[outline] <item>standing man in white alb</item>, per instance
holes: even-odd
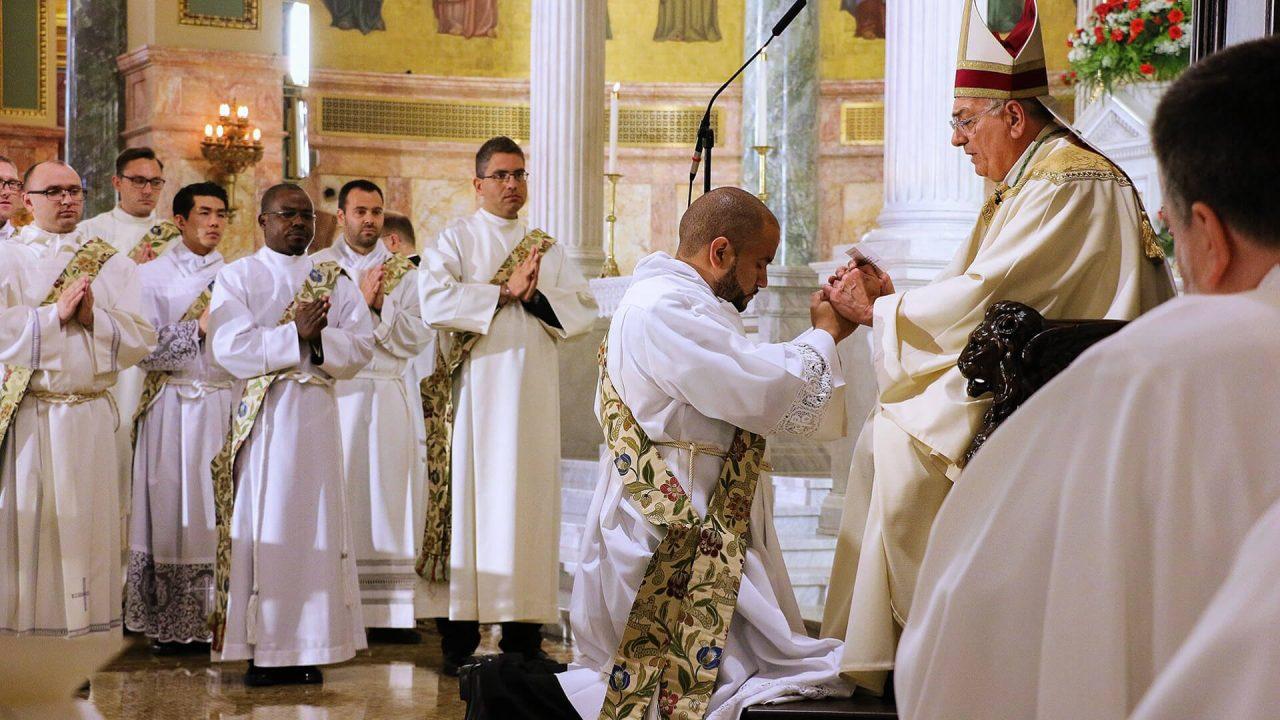
[[[118,490],[109,470],[117,466],[113,429],[119,418],[108,391],[120,370],[140,362],[153,348],[156,334],[142,312],[136,265],[106,243],[86,235],[78,226],[84,197],[80,176],[66,163],[47,160],[27,170],[23,200],[35,219],[12,241],[0,243],[0,360],[6,368],[0,405],[0,634],[68,638],[84,643],[119,644],[121,620],[121,535]]]
[[[163,164],[150,147],[126,148],[117,156],[112,184],[118,196],[118,206],[82,222],[80,227],[87,237],[96,237],[107,242],[120,253],[140,264],[146,263],[168,248],[181,234],[172,222],[161,220],[156,211],[165,183]],[[128,420],[135,415],[145,373],[139,368],[132,368],[120,373],[112,392],[122,420],[116,433],[120,471],[122,510],[127,513],[130,506],[129,493],[132,486],[132,428]]]
[[[21,208],[21,196],[23,185],[16,164],[7,157],[0,155],[0,242],[11,239],[17,234],[17,230],[10,218]]]
[[[472,216],[452,222],[423,253],[419,278],[423,320],[442,332],[441,349],[428,389],[428,464],[427,517],[418,570],[425,580],[420,615],[438,618],[448,675],[473,653],[480,641],[479,623],[503,623],[501,649],[541,658],[541,624],[558,621],[558,558],[560,526],[560,443],[558,342],[587,331],[598,313],[585,280],[555,240],[524,223],[518,216],[526,201],[528,178],[523,150],[511,139],[499,136],[484,143],[477,153],[473,183],[481,206]]]
[[[129,418],[135,434],[132,501],[125,606],[125,627],[148,635],[155,654],[170,654],[188,649],[208,651],[208,617],[213,607],[213,565],[216,541],[210,464],[230,428],[231,411],[238,397],[235,380],[215,362],[206,335],[214,277],[226,263],[218,250],[228,219],[227,192],[215,184],[206,182],[185,186],[173,198],[173,217],[182,232],[182,242],[139,270],[144,306],[158,333],[158,348],[139,365],[147,371],[137,418]]]
[[[340,235],[333,245],[311,256],[314,262],[336,261],[360,288],[374,331],[374,359],[350,379],[339,380],[335,385],[342,429],[348,508],[359,576],[364,623],[373,642],[416,643],[422,639],[415,629],[416,550],[422,521],[415,513],[418,443],[413,421],[422,417],[417,395],[410,396],[404,380],[407,364],[421,353],[433,332],[423,323],[417,295],[417,268],[408,258],[392,253],[380,240],[384,217],[384,196],[378,185],[359,178],[346,183],[338,194]]]

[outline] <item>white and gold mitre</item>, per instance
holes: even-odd
[[[1049,92],[1043,39],[1036,0],[1025,0],[1020,18],[1003,37],[990,27],[973,0],[966,0],[962,17],[954,96],[986,98],[998,100],[1026,99],[1047,96]]]

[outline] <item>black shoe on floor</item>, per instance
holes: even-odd
[[[417,630],[410,628],[369,628],[366,632],[369,643],[406,645],[413,644],[420,644],[423,636]]]
[[[319,684],[323,682],[322,672],[314,666],[265,667],[257,666],[250,661],[250,665],[244,676],[245,685],[251,687],[263,687],[292,684]]]
[[[482,660],[475,655],[470,655],[462,658],[445,658],[442,667],[442,674],[449,677],[459,677],[461,668],[475,664]]]
[[[167,657],[181,655],[208,654],[210,650],[210,644],[206,642],[194,642],[186,643],[170,641],[163,641],[151,640],[150,645],[150,652],[154,655],[160,657]]]
[[[568,667],[563,663],[559,662],[546,653],[546,651],[540,648],[533,653],[522,653],[523,660],[522,667],[528,672],[542,672],[557,673],[562,672]]]

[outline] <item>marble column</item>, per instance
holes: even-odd
[[[605,128],[604,112],[605,0],[532,0],[530,89],[531,135],[529,142],[529,222],[554,236],[588,278],[598,275],[603,258],[603,187]]]
[[[781,224],[782,242],[770,273],[770,286],[758,296],[751,309],[759,315],[760,338],[770,342],[786,341],[808,327],[808,297],[818,280],[808,265],[818,244],[819,209],[817,205],[818,113],[818,66],[819,26],[816,6],[802,11],[785,32],[769,46],[767,72],[757,62],[745,74],[743,89],[742,160],[743,187],[754,192],[758,189],[759,173],[758,155],[752,148],[756,139],[756,107],[762,82],[769,95],[767,144],[773,148],[767,159],[767,196],[766,202]],[[769,36],[774,24],[791,4],[791,0],[748,0],[745,13],[744,59],[750,56]]]
[[[946,264],[972,229],[983,199],[983,183],[962,151],[950,145],[949,119],[953,100],[955,60],[963,3],[928,0],[894,0],[887,15],[885,101],[884,206],[878,218],[879,227],[866,235],[859,243],[880,256],[900,291],[927,284]],[[830,533],[838,531],[847,483],[849,459],[861,423],[875,402],[874,388],[861,388],[856,394],[856,407],[850,407],[850,436],[842,452],[832,454],[832,492],[824,499],[819,530]],[[860,345],[841,349],[849,360],[845,376],[872,377],[870,348]],[[847,245],[837,246],[834,262],[814,263],[819,272],[826,272],[844,259]]]
[[[67,160],[83,176],[88,188],[84,215],[88,217],[112,208],[117,200],[109,179],[114,173],[115,157],[121,148],[122,84],[114,59],[126,49],[125,0],[70,0],[67,33],[67,119],[66,126]]]

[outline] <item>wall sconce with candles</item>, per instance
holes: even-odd
[[[249,125],[249,108],[244,105],[235,106],[235,113],[232,117],[232,104],[222,103],[219,107],[218,122],[205,124],[201,148],[203,157],[211,163],[216,174],[228,185],[229,204],[228,213],[234,215],[236,183],[239,175],[262,159],[263,149],[261,129]]]

